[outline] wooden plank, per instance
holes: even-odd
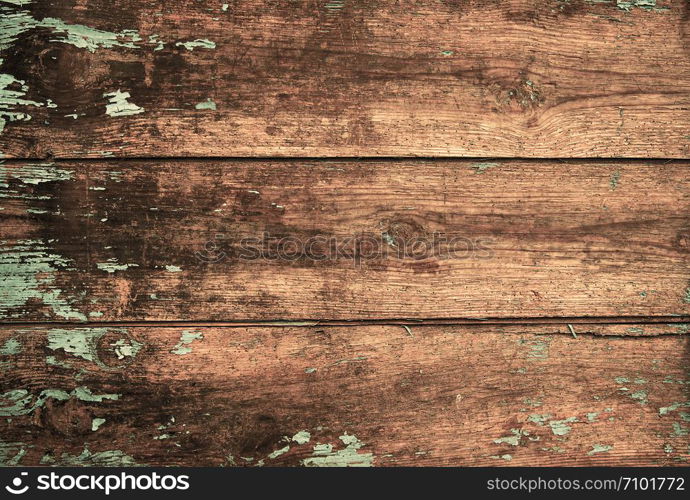
[[[689,157],[690,79],[688,4],[683,0],[608,1],[564,0],[493,2],[442,0],[391,0],[372,2],[298,0],[288,3],[275,0],[204,0],[192,2],[96,0],[78,4],[41,0],[3,1],[0,40],[0,90],[0,149],[6,157],[157,156],[408,156],[583,157]]]
[[[44,164],[10,163],[1,166],[3,182],[1,205],[0,315],[7,321],[156,321],[325,320],[583,317],[652,317],[690,314],[690,175],[687,163],[653,164],[642,162],[492,162],[362,161],[113,162]]]
[[[625,338],[617,325],[581,325],[577,339],[553,326],[491,327],[481,326],[405,327],[396,326],[265,328],[36,327],[22,328],[3,327],[0,333],[2,359],[0,405],[3,465],[124,465],[373,465],[686,465],[690,458],[689,341],[688,335],[665,335],[652,338]],[[654,333],[687,332],[688,324],[655,327]],[[584,333],[591,330],[605,336],[596,338]],[[644,331],[649,325],[630,325]]]

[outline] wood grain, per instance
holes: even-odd
[[[87,2],[5,1],[1,2],[0,47],[0,150],[6,157],[193,156],[322,156],[623,157],[687,158],[690,144],[690,45],[688,3],[683,0],[636,1],[516,0],[509,2],[464,0],[300,1],[216,0],[188,1],[91,0]]]
[[[690,315],[690,175],[687,163],[610,162],[332,161],[111,161],[44,164],[13,162],[0,166],[5,186],[1,203],[0,314],[6,321],[169,321],[450,319],[457,318],[646,317]]]
[[[1,362],[0,405],[3,465],[125,465],[376,465],[687,465],[690,424],[689,353],[688,325],[669,324],[647,330],[657,337],[627,338],[619,325],[579,325],[576,339],[561,325],[491,327],[487,326],[402,327],[398,326],[263,328],[32,327],[0,329]],[[631,330],[648,329],[649,325],[627,325]]]

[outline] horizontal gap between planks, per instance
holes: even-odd
[[[560,324],[564,325],[595,324],[681,324],[690,322],[690,316],[632,316],[630,317],[554,317],[532,318],[489,318],[485,319],[473,318],[386,319],[346,320],[280,320],[246,321],[241,320],[231,321],[195,321],[179,320],[157,321],[49,322],[28,321],[24,322],[14,322],[0,321],[0,327],[139,327],[152,327],[156,328],[175,327],[206,327],[210,328],[219,327],[236,328],[243,327],[291,327],[338,326],[351,327],[371,325],[408,326],[469,325],[539,325]]]
[[[682,163],[690,161],[690,157],[686,158],[628,158],[588,157],[584,158],[514,157],[497,157],[493,156],[475,157],[441,156],[351,156],[326,157],[294,156],[255,156],[251,157],[231,156],[184,156],[156,157],[140,156],[114,157],[52,157],[0,158],[0,163],[10,164],[31,161],[40,161],[57,163],[78,162],[91,162],[95,163],[156,161],[161,162],[183,162],[187,161],[206,162],[288,162],[300,161],[323,162],[390,162],[431,161],[435,162],[484,161],[500,161],[504,162],[517,161],[575,163],[597,163],[601,162],[620,163],[654,163],[659,164]]]

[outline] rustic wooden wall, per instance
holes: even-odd
[[[152,0],[0,0],[0,465],[296,465],[313,466],[472,465],[688,465],[690,449],[690,5],[686,0],[295,0]]]

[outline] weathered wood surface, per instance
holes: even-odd
[[[336,161],[265,162],[261,161],[111,161],[97,163],[63,162],[52,165],[8,162],[1,166],[0,233],[0,316],[10,321],[231,320],[352,320],[412,318],[648,317],[690,314],[690,170],[687,163],[606,162]]]
[[[128,464],[171,465],[576,465],[686,465],[690,456],[690,368],[689,347],[688,324],[662,325],[578,325],[578,338],[572,338],[565,325],[432,327],[375,326],[324,328],[169,328],[3,327],[0,331],[0,411],[1,459],[3,464],[109,465]],[[628,331],[660,336],[643,338],[618,337]]]
[[[559,157],[688,157],[690,142],[690,41],[687,0],[518,0],[509,2],[457,0],[316,1],[212,0],[178,2],[126,0],[92,0],[88,2],[33,0],[2,0],[0,24],[0,151],[8,157],[189,156],[426,156]]]

